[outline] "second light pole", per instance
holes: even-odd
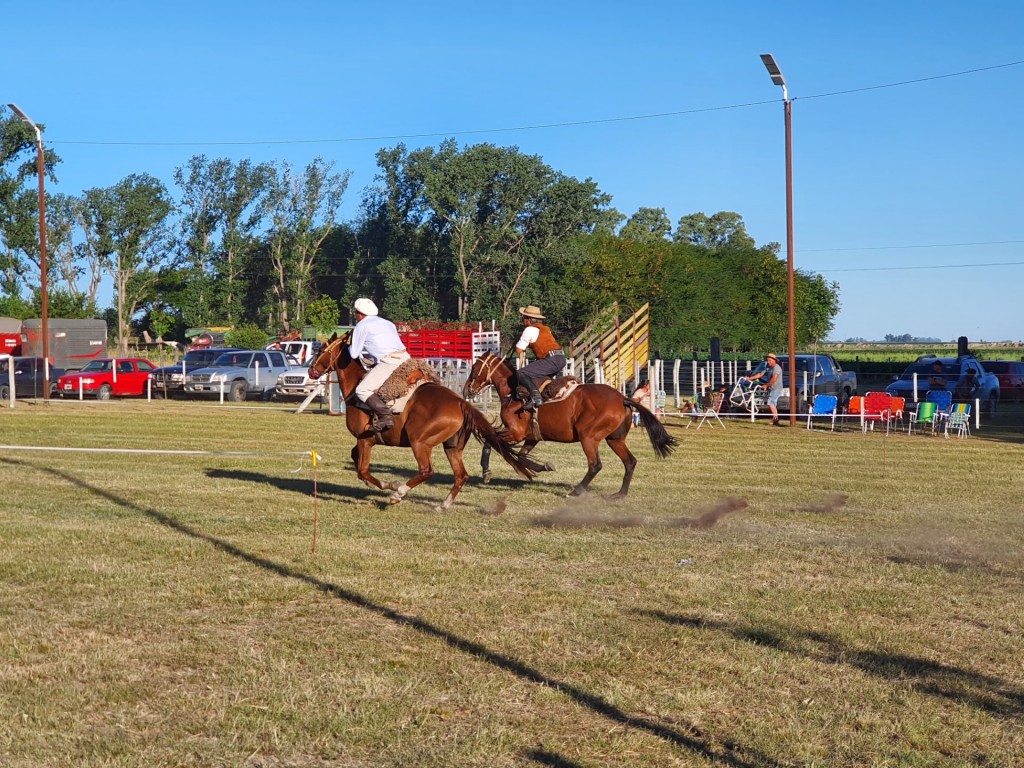
[[[795,323],[794,256],[793,231],[792,141],[792,121],[791,112],[792,104],[788,97],[785,79],[772,53],[761,54],[761,58],[774,84],[780,86],[783,91],[785,126],[786,198],[787,260],[788,318],[788,359],[790,391],[790,425],[795,427],[797,419],[797,403]]]

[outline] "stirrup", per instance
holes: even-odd
[[[378,434],[394,427],[394,421],[393,417],[389,419],[383,417],[371,419],[370,430]]]

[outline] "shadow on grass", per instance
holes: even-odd
[[[489,649],[485,646],[448,631],[424,619],[401,612],[370,600],[361,594],[266,558],[248,552],[229,542],[182,523],[166,513],[143,506],[53,467],[16,460],[0,458],[0,463],[23,469],[31,469],[51,475],[122,508],[142,515],[180,534],[204,542],[225,553],[278,576],[306,584],[327,595],[443,642],[452,648],[509,673],[525,681],[558,691],[580,706],[617,724],[645,732],[714,762],[738,768],[781,768],[781,764],[755,750],[741,747],[730,740],[724,740],[727,746],[720,746],[709,739],[686,734],[643,716],[631,715],[601,697],[541,672],[516,659]],[[550,762],[563,759],[545,750],[535,750],[525,755],[534,761],[548,760],[544,764],[572,766],[565,762]]]
[[[311,480],[307,477],[276,477],[261,473],[242,470],[218,469],[206,469],[206,476],[212,479],[225,479],[261,485],[269,485],[282,491],[293,492],[306,496],[310,494]],[[391,491],[384,491],[364,485],[358,480],[354,470],[350,468],[343,470],[357,481],[353,485],[325,482],[321,471],[317,485],[321,497],[331,496],[359,500],[381,500],[386,504]],[[385,483],[395,479],[408,480],[415,474],[407,467],[383,465],[375,465],[372,469],[375,475]],[[528,481],[516,477],[493,479],[487,486],[493,489],[510,491],[520,489]],[[436,485],[449,489],[454,483],[454,475],[436,472],[420,488]],[[471,477],[457,499],[457,503],[463,503],[463,496],[468,486],[476,487]],[[415,488],[402,503],[417,501]],[[394,470],[388,478],[382,475],[389,469]]]
[[[268,485],[282,491],[298,493],[309,497],[312,483],[308,477],[276,477],[262,473],[240,470],[217,469],[211,468],[206,470],[206,477],[213,479],[223,479],[260,485]],[[356,485],[342,485],[325,481],[320,477],[317,483],[318,492],[321,497],[334,496],[361,500],[386,498],[383,491],[360,484]]]
[[[522,755],[527,759],[544,766],[548,766],[551,768],[582,768],[581,764],[569,760],[547,750],[541,748],[530,750]]]
[[[818,632],[797,630],[775,631],[765,628],[743,627],[701,617],[671,614],[660,611],[644,610],[639,615],[663,621],[669,624],[707,631],[717,631],[744,641],[835,665],[849,665],[882,679],[904,681],[922,693],[970,705],[993,715],[1016,718],[1024,714],[1024,691],[1014,688],[1002,679],[909,655],[884,653],[850,647],[835,638]]]

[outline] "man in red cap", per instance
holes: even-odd
[[[523,406],[528,410],[541,405],[543,401],[536,380],[558,375],[565,368],[566,360],[564,352],[554,337],[550,328],[543,323],[544,317],[539,307],[532,305],[518,309],[525,327],[516,347],[520,364],[520,368],[517,373],[518,380],[529,390],[532,399]],[[533,352],[534,362],[522,366],[527,348]]]

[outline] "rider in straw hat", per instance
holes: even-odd
[[[520,367],[517,373],[518,379],[531,393],[531,401],[524,406],[528,409],[535,408],[543,403],[536,380],[554,376],[561,373],[566,363],[566,356],[548,326],[542,322],[545,318],[539,307],[532,305],[520,307],[519,312],[523,322],[524,330],[515,348],[518,354]],[[535,360],[527,365],[523,366],[527,348],[532,350]]]
[[[349,350],[353,359],[360,359],[369,370],[355,389],[355,395],[373,411],[371,429],[377,433],[394,426],[394,417],[390,409],[375,392],[399,366],[410,358],[394,324],[379,316],[378,308],[373,301],[367,298],[358,298],[354,303],[353,308],[357,321],[352,333]]]

